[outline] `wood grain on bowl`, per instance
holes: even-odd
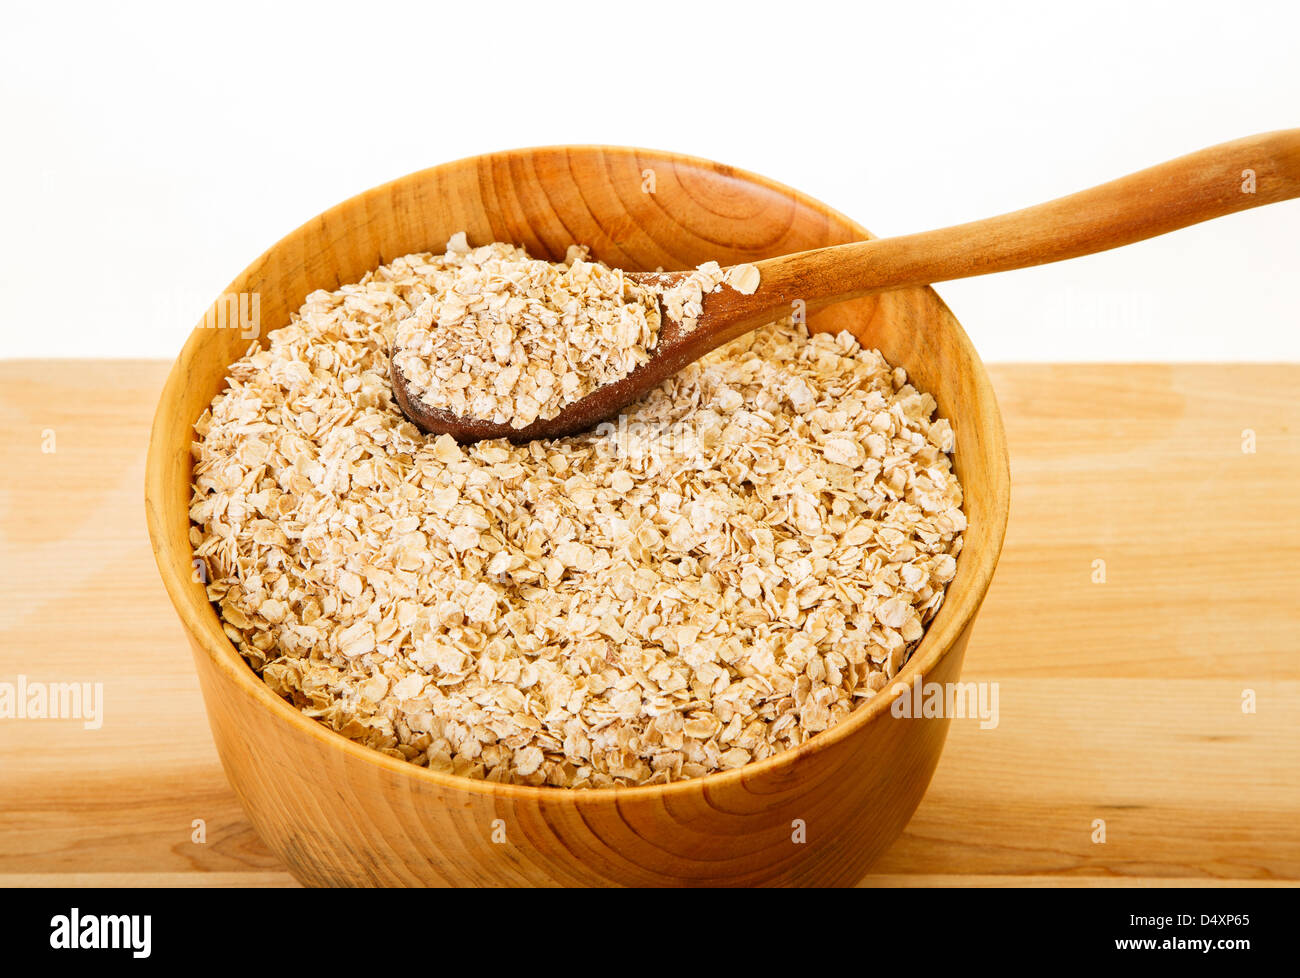
[[[889,713],[890,695],[879,695],[845,721],[790,752],[732,771],[664,786],[585,791],[494,784],[428,771],[358,746],[306,717],[271,693],[237,654],[193,574],[189,540],[190,450],[193,423],[225,383],[226,369],[248,346],[237,329],[196,328],[163,387],[153,429],[146,471],[146,512],[160,574],[189,638],[214,737],[226,772],[258,833],[301,881],[311,884],[672,884],[852,883],[900,832],[925,792],[944,743],[947,720],[897,720]],[[500,240],[521,244],[538,256],[559,259],[571,242],[590,244],[594,258],[632,270],[687,268],[710,259],[730,264],[867,237],[864,229],[810,198],[755,176],[702,160],[646,150],[564,147],[498,153],[424,170],[352,198],[286,236],[234,280],[225,293],[259,295],[262,334],[285,323],[310,291],[357,280],[377,265],[407,253],[441,248],[451,233],[465,229],[472,243]],[[920,287],[823,309],[809,321],[813,329],[850,329],[933,395],[957,434],[956,470],[964,487],[969,528],[945,604],[900,679],[954,680],[998,557],[1007,520],[1010,480],[1001,417],[985,370],[964,332],[934,292]],[[796,842],[799,823],[818,836],[817,846]]]

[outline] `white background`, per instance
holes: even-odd
[[[569,2],[464,2],[415,4],[6,5],[0,25],[0,204],[3,215],[0,356],[174,356],[203,309],[242,268],[283,234],[347,196],[413,170],[468,155],[518,146],[566,143],[641,144],[714,158],[799,187],[888,236],[977,219],[1059,196],[1202,147],[1252,133],[1300,125],[1300,3],[1188,3],[958,4]],[[1300,261],[1300,205],[1294,201],[1233,216],[1111,253],[1057,265],[938,286],[987,360],[1300,360],[1300,298],[1292,280]]]

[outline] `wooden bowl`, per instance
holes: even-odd
[[[702,884],[853,884],[900,832],[919,803],[940,756],[948,720],[892,717],[893,687],[867,702],[842,723],[786,753],[724,773],[662,786],[577,791],[497,784],[432,772],[357,745],[305,716],[268,689],[232,647],[194,572],[189,519],[192,425],[225,384],[226,370],[250,344],[237,322],[194,329],[166,381],[153,426],[146,475],[147,519],[160,573],[190,639],[212,732],[228,777],[260,836],[302,883],[319,885]],[[292,232],[240,273],[224,295],[259,295],[262,333],[284,324],[311,291],[353,282],[379,264],[411,252],[441,250],[451,233],[466,229],[471,242],[519,242],[535,255],[559,258],[571,242],[588,243],[597,259],[632,270],[688,268],[712,258],[729,264],[869,237],[865,229],[817,201],[765,178],[697,158],[640,149],[578,146],[520,150],[475,157],[427,169],[353,197]],[[885,294],[826,309],[809,320],[813,329],[850,329],[934,396],[957,433],[956,469],[964,487],[969,528],[945,603],[898,680],[956,681],[972,625],[994,572],[1008,515],[1009,473],[1003,426],[989,378],[966,334],[934,291],[922,288]]]

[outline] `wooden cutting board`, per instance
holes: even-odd
[[[930,791],[910,824],[864,885],[1300,883],[1300,365],[1005,365],[992,368],[1012,450],[1013,508],[1002,561],[970,643],[963,678],[999,684],[997,727],[956,719]],[[158,361],[6,361],[0,372],[0,682],[102,682],[102,727],[73,720],[0,719],[0,885],[292,885],[292,878],[256,837],[227,784],[210,738],[187,644],[157,577],[144,524],[141,486],[149,425],[168,364]]]

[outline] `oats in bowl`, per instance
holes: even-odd
[[[294,320],[230,368],[230,383],[196,424],[192,542],[209,569],[208,592],[233,643],[273,690],[344,736],[417,764],[487,780],[577,788],[663,783],[732,768],[787,750],[839,721],[895,675],[942,602],[963,542],[962,491],[949,463],[954,431],[904,373],[845,333],[812,335],[788,321],[762,328],[682,370],[612,423],[584,435],[518,445],[499,440],[462,447],[449,437],[427,437],[402,417],[389,389],[389,350],[448,275],[447,262],[427,253],[402,257],[337,291],[312,293]],[[644,352],[649,316],[627,335]]]

